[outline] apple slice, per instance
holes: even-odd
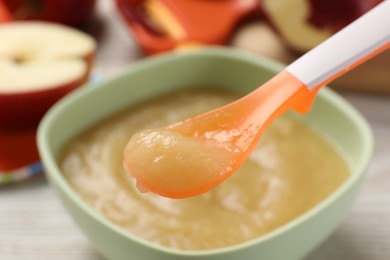
[[[326,1],[322,0],[261,0],[261,6],[263,11],[268,20],[273,27],[282,37],[292,50],[302,53],[307,51],[320,43],[371,9],[383,0],[330,0]]]
[[[0,25],[0,128],[9,127],[15,127],[36,125],[47,110],[61,97],[86,82],[90,72],[93,58],[96,48],[96,42],[90,35],[73,28],[58,24],[46,22],[30,22],[11,22]]]

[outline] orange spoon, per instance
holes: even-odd
[[[158,129],[142,131],[131,138],[124,152],[124,167],[136,178],[138,186],[166,197],[181,198],[197,195],[207,191],[227,178],[239,168],[252,151],[266,129],[272,121],[289,109],[293,109],[303,114],[310,110],[316,94],[320,88],[347,71],[384,50],[390,46],[390,1],[385,1],[350,25],[297,60],[269,81],[251,93],[237,101],[215,110],[170,126],[163,129]]]

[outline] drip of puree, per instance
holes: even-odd
[[[155,99],[127,109],[98,124],[70,141],[64,149],[59,163],[67,180],[83,199],[108,219],[132,233],[143,238],[168,247],[186,250],[198,250],[218,248],[236,244],[253,239],[269,232],[297,217],[317,204],[341,185],[348,177],[350,171],[345,159],[333,145],[317,131],[301,120],[291,115],[285,115],[275,121],[266,132],[257,147],[243,166],[226,181],[204,194],[186,199],[173,199],[162,197],[152,193],[142,193],[137,189],[135,180],[123,168],[123,149],[132,135],[144,129],[160,128],[221,106],[236,99],[235,95],[224,92],[197,89],[175,93]]]

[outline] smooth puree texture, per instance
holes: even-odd
[[[222,150],[216,153],[215,149],[210,149],[202,143],[173,131],[162,128],[160,129],[144,130],[137,133],[130,139],[124,151],[124,166],[127,171],[136,178],[138,186],[143,188],[148,191],[154,192],[160,195],[172,198],[181,198],[180,194],[190,194],[194,192],[198,194],[208,191],[210,184],[215,184],[220,182],[220,177],[230,170],[230,155]]]
[[[300,120],[291,116],[284,116],[275,121],[262,138],[258,146],[241,168],[226,181],[204,194],[190,198],[177,200],[163,197],[150,193],[142,193],[137,188],[135,182],[124,169],[122,164],[124,147],[131,136],[142,130],[160,128],[170,124],[215,108],[232,101],[237,97],[223,92],[215,92],[203,90],[194,90],[169,95],[131,108],[102,122],[71,141],[64,150],[60,162],[61,167],[68,181],[83,199],[108,219],[132,233],[151,241],[170,247],[187,250],[198,250],[216,248],[237,244],[260,236],[277,228],[307,211],[329,195],[348,178],[349,168],[344,159],[332,145],[316,131]]]

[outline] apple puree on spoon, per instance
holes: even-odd
[[[221,176],[231,171],[230,168],[231,155],[223,148],[215,153],[215,148],[219,143],[212,142],[204,144],[173,131],[165,129],[157,129],[153,130],[145,130],[135,134],[130,140],[125,149],[124,154],[125,158],[131,158],[131,169],[135,169],[132,173],[137,179],[137,185],[141,190],[157,192],[164,196],[171,197],[175,197],[179,194],[195,194],[202,193],[218,183]],[[141,172],[142,176],[138,178],[137,173]],[[175,191],[173,193],[165,191]]]

